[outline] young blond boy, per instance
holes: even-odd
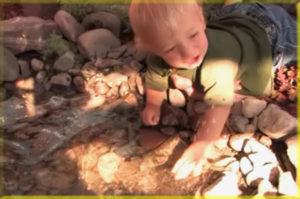
[[[194,137],[193,143],[189,146],[175,165],[172,170],[175,174],[175,179],[186,178],[191,172],[195,176],[200,174],[201,170],[204,151],[207,146],[218,139],[228,116],[232,105],[238,94],[256,96],[267,95],[271,93],[272,85],[272,66],[283,65],[288,62],[296,59],[296,24],[283,10],[276,7],[265,7],[260,4],[246,5],[236,4],[227,6],[215,16],[214,21],[206,24],[201,6],[195,1],[183,1],[186,3],[170,3],[170,1],[133,1],[130,7],[130,20],[137,44],[148,50],[152,55],[147,58],[146,87],[146,105],[142,113],[143,122],[147,125],[156,125],[160,118],[160,111],[162,103],[165,98],[165,92],[168,87],[169,77],[177,88],[185,91],[188,96],[193,96],[200,92],[202,87],[204,95],[204,100],[212,106],[205,114],[202,122]],[[277,21],[271,13],[276,11],[283,20]],[[285,33],[284,26],[289,26],[290,33]],[[277,27],[280,22],[283,29]],[[239,83],[240,90],[235,86]]]

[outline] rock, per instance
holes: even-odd
[[[239,190],[238,183],[238,177],[235,173],[229,172],[224,172],[224,174],[219,181],[208,190],[203,191],[203,195],[206,196],[237,196],[241,194],[241,191]]]
[[[139,140],[139,144],[146,150],[152,150],[154,149],[164,142],[167,138],[168,137],[158,131],[153,129],[146,128],[142,128],[141,130],[140,128]]]
[[[85,82],[84,78],[80,76],[77,76],[73,78],[73,84],[74,84],[77,91],[81,93],[82,93],[86,92],[85,83]]]
[[[70,75],[75,76],[81,76],[82,74],[80,69],[76,68],[72,68],[67,71]]]
[[[44,65],[43,61],[40,60],[36,58],[33,58],[31,61],[31,67],[33,71],[38,72],[43,70],[44,69]]]
[[[226,171],[235,172],[233,173],[238,173],[240,168],[240,165],[239,161],[235,161],[231,163],[225,168]]]
[[[10,19],[2,21],[1,30],[3,33],[4,39],[1,38],[0,41],[3,41],[3,46],[8,48],[15,54],[21,53],[26,51],[35,50],[39,52],[43,52],[47,44],[46,41],[52,33],[58,33],[58,28],[54,22],[50,20],[44,20],[40,18],[36,17],[15,17]]]
[[[108,58],[117,59],[122,56],[122,54],[126,51],[127,47],[128,46],[124,44],[124,45],[121,46],[113,49],[109,52],[107,56]]]
[[[18,60],[18,62],[20,69],[20,74],[22,78],[27,78],[31,75],[31,71],[29,65],[29,63],[25,60]]]
[[[277,193],[277,189],[272,185],[273,184],[269,182],[271,181],[265,180],[261,180],[263,181],[259,182],[257,190],[258,190],[257,193],[258,191],[257,195],[259,196],[270,195],[276,195]]]
[[[214,166],[220,167],[224,167],[224,168],[231,164],[232,163],[236,161],[237,160],[233,157],[228,157],[224,158],[214,163]]]
[[[258,167],[263,166],[263,165],[272,163],[274,164],[278,164],[277,159],[275,155],[271,150],[260,143],[254,140],[255,139],[250,139],[246,144],[244,150],[244,151],[248,149],[247,153],[253,153],[248,155],[248,156],[252,163],[254,167]]]
[[[241,133],[246,131],[246,127],[249,123],[249,122],[248,118],[242,117],[244,116],[238,115],[233,114],[231,115],[230,115],[228,120],[228,124],[233,131],[237,133]]]
[[[298,164],[297,160],[298,154],[297,136],[298,137],[297,135],[291,137],[286,140],[285,141],[287,145],[287,153],[290,160],[293,164],[296,168],[297,166],[297,162]]]
[[[102,81],[108,85],[108,86],[113,87],[120,86],[122,82],[127,82],[128,78],[127,76],[120,73],[114,72],[110,73],[108,75],[104,76],[102,80],[104,80]]]
[[[98,81],[96,82],[95,82],[94,86],[94,90],[96,94],[100,94],[103,95],[107,94],[107,93],[110,89],[110,88],[107,84],[103,82]]]
[[[135,94],[131,93],[129,93],[129,94],[125,96],[123,100],[125,100],[123,101],[133,106],[137,106],[135,107],[139,106],[139,103],[137,98]]]
[[[297,133],[297,119],[292,116],[288,113],[280,108],[279,106],[272,104],[271,104],[267,106],[267,107],[259,117],[258,120],[258,128],[264,133],[270,137],[276,139],[280,138],[289,134]]]
[[[250,133],[236,134],[231,136],[229,140],[229,143],[228,143],[230,147],[236,151],[242,151],[244,145],[246,141],[253,137],[254,135],[254,133],[252,132],[248,132]]]
[[[22,9],[24,16],[35,16],[40,17],[44,19],[52,19],[57,11],[59,9],[60,5],[59,3],[53,3],[49,4],[41,3],[24,3],[26,4],[22,4]]]
[[[49,189],[50,188],[56,189],[60,191],[65,190],[72,185],[72,183],[76,178],[76,176],[72,174],[67,174],[67,173],[50,170],[50,168],[39,168],[36,172],[35,176],[38,184],[39,184]]]
[[[232,108],[231,106],[230,114],[237,115],[243,115],[242,108],[243,104],[242,106],[242,101],[238,101],[238,102],[233,103]]]
[[[163,127],[165,128],[161,128],[160,131],[165,135],[169,136],[173,135],[177,133],[177,130],[175,128],[171,127]]]
[[[246,179],[246,183],[250,186],[256,188],[257,188],[260,181],[264,180],[268,180],[274,185],[278,183],[279,174],[279,170],[277,166],[278,165],[271,164],[267,164],[263,166],[258,168],[259,167],[254,168],[251,172],[247,174]]]
[[[57,25],[61,31],[67,39],[73,42],[76,42],[78,38],[84,31],[84,29],[77,21],[72,15],[67,12],[63,10],[60,10],[55,14],[54,19],[54,20]]]
[[[96,75],[97,74],[97,70],[96,67],[93,66],[91,62],[88,62],[84,64],[81,70],[81,72],[84,78],[88,80],[89,79]]]
[[[99,69],[104,69],[108,67],[119,66],[123,65],[121,64],[123,63],[119,61],[114,59],[109,59],[109,58],[107,59],[97,58],[95,64],[94,63],[95,67],[97,67]]]
[[[246,175],[251,171],[253,170],[253,166],[249,159],[246,157],[242,157],[240,161],[240,169],[243,174]]]
[[[114,181],[115,177],[115,174],[118,172],[118,168],[121,162],[122,162],[122,158],[115,153],[113,152],[109,152],[111,153],[108,153],[99,157],[98,162],[98,166],[97,166],[99,174],[106,183],[110,183]]]
[[[36,79],[36,83],[40,83],[43,84],[47,77],[47,72],[45,71],[40,71],[36,74],[35,81]]]
[[[18,79],[19,75],[19,66],[17,58],[13,55],[11,51],[4,47],[3,50],[3,61],[0,62],[1,66],[1,68],[3,69],[3,73],[4,74],[0,75],[0,81],[14,81]]]
[[[253,118],[255,116],[259,115],[266,106],[267,104],[267,102],[263,100],[260,100],[254,97],[246,97],[242,102],[242,111],[244,116],[248,118]]]
[[[119,90],[119,95],[122,97],[126,96],[129,92],[129,87],[128,83],[124,81],[124,82],[121,83]]]
[[[84,105],[80,107],[84,110],[91,110],[96,108],[102,105],[106,102],[106,100],[105,96],[101,95],[90,95],[88,98],[88,99]]]
[[[292,196],[292,195],[295,196],[297,195],[298,191],[297,185],[292,176],[291,172],[282,172],[279,177],[278,192],[281,194]]]
[[[272,139],[270,137],[263,135],[259,138],[259,142],[265,146],[270,148],[272,144]]]
[[[61,86],[68,87],[71,85],[72,78],[71,77],[68,73],[60,73],[54,76],[52,76],[50,81],[51,85],[57,85]]]
[[[119,47],[121,44],[120,40],[108,30],[104,29],[96,29],[83,33],[78,39],[78,48],[81,54],[85,57],[89,59],[96,58],[103,58],[107,56],[107,54],[111,49]]]
[[[186,101],[185,97],[181,91],[177,89],[170,89],[172,88],[168,89],[169,100],[171,104],[172,105],[178,107],[184,107],[186,103]]]
[[[177,107],[171,106],[168,104],[163,102],[161,114],[162,124],[166,126],[172,126],[179,125],[183,127],[187,127],[188,123],[188,118],[186,112],[181,109]]]
[[[97,12],[88,15],[84,18],[82,22],[82,26],[87,30],[102,28],[110,30],[116,37],[119,37],[121,28],[121,22],[119,18],[115,15],[111,13],[107,12]]]
[[[72,51],[68,51],[66,52],[57,59],[55,61],[53,67],[56,71],[63,72],[67,72],[68,70],[73,68],[75,61],[75,56],[73,52]]]

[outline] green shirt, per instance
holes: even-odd
[[[269,94],[271,93],[272,68],[271,47],[267,36],[264,30],[257,25],[252,19],[242,16],[231,16],[218,21],[218,23],[207,23],[206,33],[208,41],[208,49],[203,61],[199,67],[194,69],[173,69],[161,58],[151,54],[147,59],[147,71],[145,77],[147,88],[160,91],[165,91],[169,86],[169,78],[170,74],[175,73],[191,79],[194,85],[203,87],[205,94],[204,99],[212,105],[223,106],[231,105],[233,101],[233,96],[225,91],[227,88],[232,86],[234,80],[240,80],[241,90],[236,91],[236,93],[245,95],[258,96]],[[233,63],[238,65],[237,69],[222,63]]]

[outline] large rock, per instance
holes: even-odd
[[[280,138],[286,135],[297,132],[297,119],[295,118],[287,112],[283,110],[278,106],[273,104],[271,104],[267,106],[267,107],[259,117],[258,120],[258,128],[264,133],[270,137],[275,139]]]
[[[3,74],[0,75],[0,81],[15,81],[19,76],[19,64],[17,58],[10,52],[11,51],[3,47],[3,63],[2,61],[0,62],[2,70],[3,70]]]
[[[68,51],[65,53],[56,60],[53,67],[54,67],[54,69],[61,72],[65,72],[72,68],[73,68],[75,61],[75,56],[73,52],[72,51]]]
[[[57,24],[59,28],[67,39],[71,41],[76,42],[78,37],[84,32],[84,29],[77,21],[72,15],[67,12],[63,10],[60,10],[55,14],[54,19],[55,23]]]
[[[246,99],[242,101],[242,111],[244,116],[248,118],[252,118],[260,113],[266,107],[267,103],[266,101],[257,99],[258,98],[252,97],[247,97]]]
[[[4,38],[0,38],[0,42],[3,42],[3,46],[8,48],[15,54],[16,54],[31,50],[35,50],[41,52],[45,49],[46,43],[46,39],[49,39],[50,34],[58,32],[58,27],[53,21],[49,20],[44,20],[40,18],[36,17],[15,17],[10,19],[2,21],[1,30],[2,28]]]
[[[111,13],[105,12],[96,12],[98,13],[93,13],[85,17],[82,22],[83,27],[87,30],[102,28],[110,30],[115,36],[119,37],[121,28],[121,22],[119,18],[115,15]]]
[[[78,47],[82,55],[90,59],[97,57],[98,58],[102,58],[106,57],[107,53],[112,49],[119,47],[121,44],[120,40],[111,32],[109,30],[103,29],[97,29],[90,31],[86,32],[79,37],[78,40]]]

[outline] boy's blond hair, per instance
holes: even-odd
[[[130,23],[135,35],[135,41],[138,45],[142,45],[148,42],[155,42],[155,37],[159,37],[159,33],[166,31],[170,33],[174,32],[178,28],[180,28],[180,24],[177,23],[178,19],[179,18],[186,13],[186,6],[196,7],[197,6],[201,6],[197,2],[197,0],[176,1],[164,0],[132,0],[130,7],[129,13]]]

